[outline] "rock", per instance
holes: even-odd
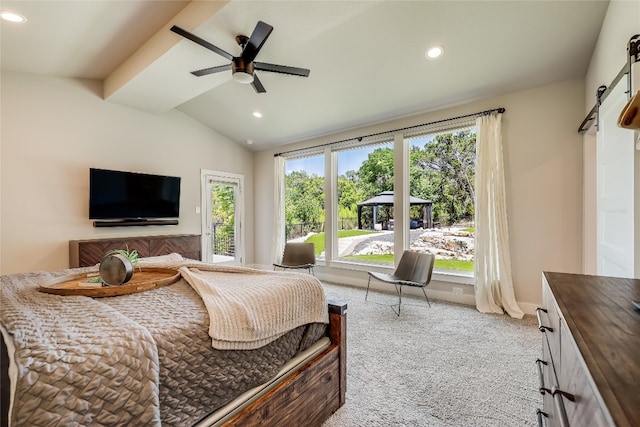
[[[444,229],[428,229],[418,234],[413,232],[419,230],[412,230],[411,237],[410,249],[422,253],[430,253],[436,255],[437,258],[442,259],[474,260],[474,238],[473,234],[456,228],[448,228]],[[373,236],[357,245],[352,255],[392,254],[394,245],[391,234],[384,236]]]

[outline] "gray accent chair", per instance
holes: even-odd
[[[393,274],[388,274],[368,271],[369,279],[365,299],[367,301],[371,278],[374,278],[380,281],[394,285],[399,299],[397,304],[389,305],[399,317],[402,301],[402,287],[405,286],[417,287],[421,288],[430,308],[430,302],[426,294],[425,288],[430,283],[435,259],[435,255],[421,253],[405,250]]]
[[[273,264],[275,271],[277,268],[286,269],[306,269],[310,274],[314,275],[314,269],[316,261],[315,254],[315,247],[314,243],[300,242],[287,242],[285,245],[282,262]]]

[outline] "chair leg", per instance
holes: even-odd
[[[370,285],[371,277],[372,276],[369,276],[367,288],[365,296],[365,301],[367,301],[368,294]]]
[[[426,299],[428,303],[429,307],[431,307],[430,304],[430,302],[426,294],[425,288],[423,287],[421,287],[421,288]]]
[[[394,284],[397,293],[399,298],[398,307],[397,311],[395,310],[394,305],[392,305],[390,306],[397,316],[400,316],[401,307],[402,299],[402,285]]]

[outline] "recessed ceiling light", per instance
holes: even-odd
[[[441,57],[444,52],[444,49],[440,46],[435,45],[437,46],[432,46],[427,49],[425,53],[425,57],[429,59],[436,59],[440,57]]]
[[[259,118],[263,117],[262,113],[261,113],[258,111],[254,111],[253,114],[254,117]]]
[[[253,144],[254,141],[252,139],[248,139],[247,138],[246,143],[249,145]]]
[[[8,11],[3,11],[1,12],[0,13],[0,18],[1,18],[7,21],[17,23],[23,23],[27,21],[26,17],[16,13]]]

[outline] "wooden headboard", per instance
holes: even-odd
[[[69,241],[69,260],[70,268],[92,266],[98,264],[109,250],[119,249],[136,250],[140,257],[158,256],[173,253],[178,253],[189,259],[201,260],[201,235],[165,235],[163,236],[139,236],[120,238],[112,238],[85,240],[75,240]]]

